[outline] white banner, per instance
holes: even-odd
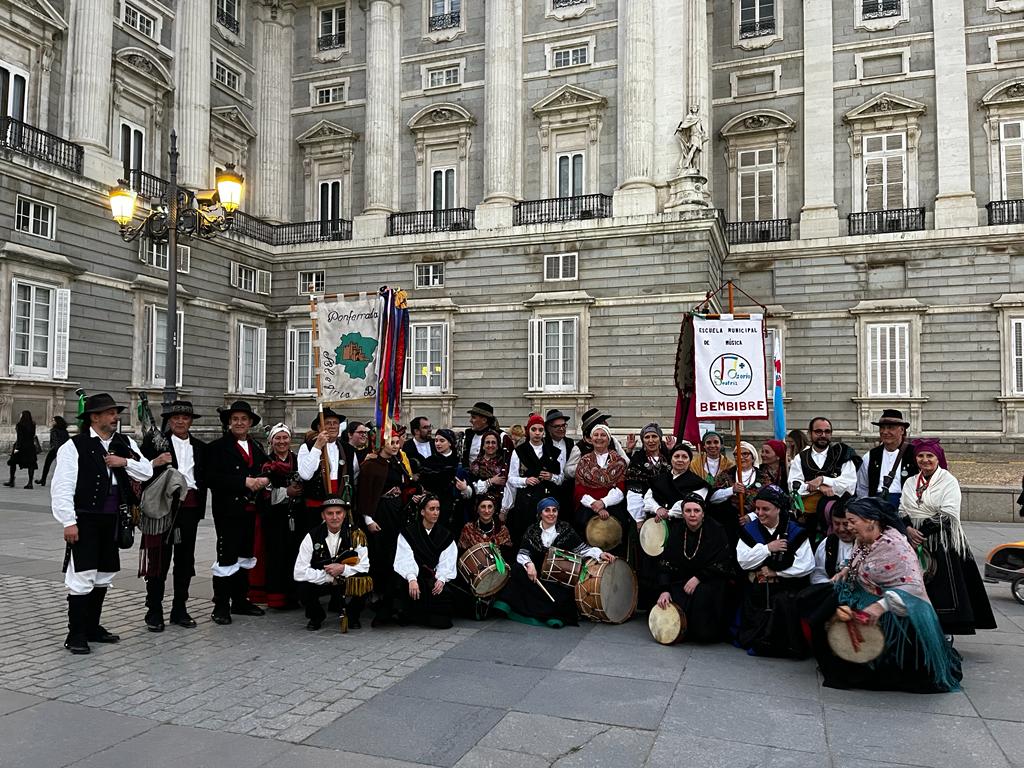
[[[375,398],[377,385],[377,365],[379,349],[378,326],[380,315],[378,294],[372,293],[348,296],[326,297],[317,303],[314,317],[317,322],[319,353],[318,365],[321,385],[320,401],[326,404]]]
[[[696,414],[699,419],[767,419],[769,415],[767,398],[766,369],[763,335],[763,318],[758,314],[749,319],[737,320],[728,315],[723,315],[716,319],[694,317],[694,336],[696,384]]]

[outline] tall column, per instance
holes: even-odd
[[[697,107],[697,113],[705,130],[710,134],[710,53],[708,49],[707,16],[707,0],[688,0],[687,5],[688,16],[687,20],[688,34],[687,59],[687,98],[688,110]],[[710,179],[712,141],[709,134],[709,140],[699,155],[696,165],[698,170],[706,179]]]
[[[484,203],[478,208],[477,227],[484,228],[511,226],[513,205],[521,193],[521,180],[523,88],[522,75],[522,0],[488,0],[486,7],[485,32]]]
[[[105,0],[74,0],[69,32],[72,51],[70,89],[70,140],[92,149],[107,151],[110,140],[109,121],[111,83],[113,28],[109,2]]]
[[[978,225],[978,207],[972,183],[969,120],[970,107],[968,101],[966,73],[965,14],[963,0],[933,0],[936,107],[938,190],[935,202],[934,225],[936,229]]]
[[[631,0],[619,5],[623,33],[622,65],[619,69],[619,86],[621,95],[622,113],[620,145],[622,149],[621,158],[620,184],[614,195],[614,211],[617,216],[654,214],[657,206],[657,192],[653,183],[655,129],[654,52],[654,0]]]
[[[209,176],[210,108],[210,65],[211,3],[207,0],[178,0],[174,29],[174,52],[175,84],[173,124],[178,134],[180,150],[179,169],[179,184],[190,189],[208,188],[212,186]]]
[[[835,200],[833,57],[833,18],[831,2],[812,2],[804,4],[803,12],[804,122],[804,162],[803,166],[804,200],[800,221],[800,238],[834,237],[839,235],[838,211]]]
[[[293,6],[270,0],[261,0],[251,6],[255,18],[253,37],[255,75],[253,87],[257,135],[249,174],[252,212],[256,216],[277,222],[290,220],[290,209],[292,137],[290,121],[290,102],[293,47]]]
[[[393,212],[395,177],[394,147],[398,139],[398,95],[394,74],[394,62],[397,54],[395,38],[392,29],[392,4],[390,0],[371,0],[367,16],[366,119],[365,214],[387,214]]]

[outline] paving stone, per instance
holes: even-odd
[[[666,683],[608,677],[568,671],[554,670],[546,675],[515,708],[520,711],[537,712],[594,722],[651,729],[658,727],[672,694],[673,686]]]
[[[456,764],[455,768],[547,768],[551,765],[549,761],[538,756],[477,746],[470,750]]]
[[[487,631],[478,633],[447,653],[449,657],[480,661],[497,662],[513,666],[522,666],[551,669],[586,636],[586,632],[579,628],[569,627],[559,630],[522,625],[515,622],[507,623],[524,628],[522,632]]]
[[[431,662],[392,687],[390,693],[397,695],[407,695],[425,699],[435,699],[466,704],[507,708],[514,707],[545,675],[544,670],[522,667],[514,667],[495,663],[464,660],[445,657]]]
[[[584,639],[558,663],[556,669],[607,675],[642,680],[651,680],[674,684],[679,680],[691,651],[685,648],[660,646],[654,642],[625,649],[621,644],[610,643],[592,633]]]
[[[17,711],[40,703],[44,700],[36,696],[4,689],[0,689],[0,716],[7,715]]]
[[[748,656],[744,651],[724,644],[713,646],[693,648],[680,682],[683,684],[757,693],[773,692],[785,688],[786,696],[818,699],[819,689],[815,662],[811,660],[799,661]]]
[[[553,760],[579,748],[597,735],[608,730],[611,726],[601,723],[592,723],[546,715],[517,712],[510,712],[480,741],[478,746],[504,751],[523,752]]]
[[[289,747],[283,752],[260,766],[260,768],[339,768],[343,766],[352,766],[356,768],[423,768],[429,764],[418,762],[414,763],[367,755],[314,747],[305,745]]]
[[[611,728],[598,734],[579,748],[557,759],[553,764],[554,768],[640,768],[645,765],[656,734],[652,731],[643,731],[620,728]]]

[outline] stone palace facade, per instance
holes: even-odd
[[[769,307],[769,335],[785,349],[789,424],[825,412],[842,435],[867,438],[882,407],[900,407],[919,433],[941,434],[958,449],[1015,452],[1024,442],[1024,0],[323,0],[0,0],[0,429],[9,441],[18,412],[28,407],[41,425],[55,413],[73,414],[74,388],[161,400],[168,265],[179,269],[180,387],[213,429],[215,407],[244,396],[271,421],[307,422],[314,410],[307,286],[332,294],[399,284],[408,289],[414,313],[405,411],[460,425],[473,400],[489,400],[505,423],[523,422],[528,411],[556,407],[576,415],[599,404],[622,431],[673,418],[675,343],[682,314],[727,277]],[[106,207],[109,187],[125,177],[146,205],[157,203],[166,184],[168,136],[175,129],[181,153],[179,182],[189,189],[210,188],[217,168],[233,162],[246,178],[244,201],[231,232],[213,240],[182,241],[173,260],[161,242],[122,243]]]

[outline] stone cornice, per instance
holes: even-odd
[[[86,270],[75,265],[65,256],[38,248],[18,243],[8,241],[0,245],[0,258],[43,267],[65,273],[75,275],[83,274]]]

